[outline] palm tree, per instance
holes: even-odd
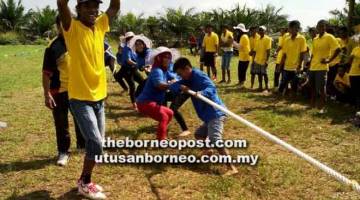
[[[56,10],[50,8],[50,6],[46,6],[45,8],[41,9],[42,10],[38,9],[36,11],[32,10],[30,10],[28,14],[29,18],[29,23],[28,28],[32,33],[36,35],[41,36],[45,33],[52,30],[53,26],[54,26],[57,14]]]
[[[20,0],[16,3],[14,0],[7,0],[7,2],[4,1],[6,0],[1,0],[0,3],[0,19],[1,31],[14,31],[18,29],[21,25],[25,24],[25,19],[24,15],[25,15],[24,11],[25,9],[23,5],[22,6],[22,1]]]

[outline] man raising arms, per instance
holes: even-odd
[[[100,0],[77,0],[77,4],[76,8],[77,14],[77,18],[72,18],[71,12],[68,4],[68,0],[57,0],[58,8],[63,29],[64,38],[70,58],[68,88],[70,107],[78,124],[85,141],[86,154],[82,173],[78,182],[78,189],[79,193],[90,199],[105,199],[106,197],[102,188],[91,181],[92,172],[95,165],[95,156],[103,153],[102,143],[105,133],[105,123],[104,100],[107,95],[106,75],[104,63],[104,40],[106,32],[110,29],[109,25],[114,17],[116,17],[120,8],[120,0],[111,0],[110,5],[106,13],[99,15],[99,4],[103,2]]]

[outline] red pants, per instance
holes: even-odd
[[[167,127],[170,122],[172,119],[173,115],[173,111],[170,109],[164,106],[159,105],[155,102],[149,102],[145,103],[138,103],[137,105],[139,112],[159,122],[158,128],[157,131],[157,139],[160,140],[165,140],[167,137]]]

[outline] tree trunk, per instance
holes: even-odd
[[[354,16],[355,0],[348,0],[349,6],[349,10],[348,23],[348,27],[350,31],[354,25],[353,22]]]

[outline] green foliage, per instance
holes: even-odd
[[[47,32],[52,30],[53,29],[57,14],[56,10],[50,8],[50,6],[46,6],[45,8],[41,9],[37,9],[36,11],[32,10],[30,10],[28,14],[30,18],[29,22],[27,27],[30,32],[36,35],[42,36]]]
[[[0,3],[0,27],[2,32],[9,31],[13,31],[19,29],[21,25],[25,24],[25,9],[23,5],[22,6],[22,1],[20,0],[16,3],[14,0],[7,0],[5,3],[5,0],[1,0]]]
[[[349,9],[346,7],[342,9],[336,9],[329,12],[330,13],[332,17],[329,20],[330,24],[338,26],[346,26],[348,22]],[[354,9],[354,14],[355,18],[354,19],[354,23],[355,25],[360,24],[360,4],[358,3],[356,3]]]
[[[9,44],[14,45],[19,44],[23,41],[23,37],[19,34],[16,32],[7,32],[5,33],[0,33],[0,45],[11,45]]]

